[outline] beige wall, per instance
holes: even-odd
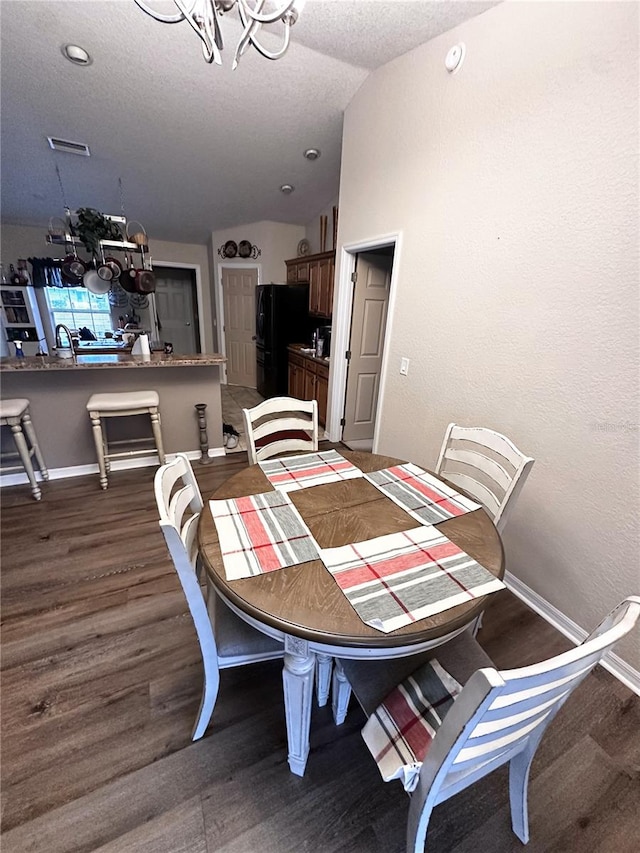
[[[582,628],[590,628],[625,595],[640,593],[638,491],[638,5],[630,3],[516,3],[506,2],[372,73],[346,110],[341,180],[339,246],[401,231],[397,262],[398,281],[382,410],[380,451],[433,466],[446,424],[487,425],[505,433],[537,460],[504,535],[509,570]],[[459,41],[466,42],[467,58],[458,73],[450,76],[443,67],[447,49]],[[639,670],[640,644],[637,632],[618,647],[619,654]],[[411,358],[408,377],[398,375],[402,355]]]
[[[333,240],[333,206],[338,207],[338,197],[333,202],[315,216],[305,227],[305,235],[310,244],[310,253],[315,254],[321,252],[320,231],[320,217],[323,215],[327,217],[327,227],[326,246],[325,250],[329,251],[335,248]]]
[[[210,353],[215,351],[214,302],[207,245],[177,243],[150,239],[149,246],[152,258],[156,263],[165,262],[199,264],[202,284],[202,308],[204,337],[202,351]],[[10,263],[14,264],[18,258],[60,256],[61,247],[48,246],[45,241],[46,228],[42,229],[31,227],[3,224],[0,231],[0,256],[7,270]]]

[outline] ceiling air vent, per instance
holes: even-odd
[[[90,151],[88,145],[85,144],[53,137],[47,137],[50,148],[54,150],[90,157]]]

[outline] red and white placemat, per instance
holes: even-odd
[[[248,577],[317,559],[319,555],[318,546],[305,523],[287,496],[277,491],[228,500],[210,500],[209,505],[217,530],[227,581]]]
[[[425,526],[407,531],[388,535],[335,548],[320,550],[320,557],[359,616],[367,624],[385,633],[503,588],[504,584],[433,526]]]
[[[267,460],[259,463],[260,467],[275,489],[285,492],[363,476],[362,471],[334,450],[310,453]]]
[[[423,524],[432,525],[455,516],[479,509],[481,505],[460,494],[437,478],[412,463],[408,463],[374,472],[364,475],[366,479],[403,509]]]

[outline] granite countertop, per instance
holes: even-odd
[[[309,346],[304,344],[291,344],[287,347],[289,351],[303,357],[328,367],[330,362],[330,356],[322,357],[316,357]]]
[[[106,354],[79,355],[75,358],[42,357],[4,358],[0,360],[0,372],[17,371],[67,370],[85,369],[186,367],[219,365],[226,362],[226,357],[218,353],[189,355],[154,353],[148,356],[118,353]]]

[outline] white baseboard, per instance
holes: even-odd
[[[511,573],[507,571],[504,578],[504,582],[509,590],[564,635],[577,645],[586,638],[588,632],[548,602]],[[640,695],[640,673],[617,655],[610,652],[601,661],[602,666],[636,694]]]
[[[99,470],[97,463],[49,469],[49,480],[55,480],[97,474]],[[152,455],[144,457],[118,460],[114,460],[111,464],[112,471],[159,466],[159,460],[157,456]],[[24,471],[0,475],[0,488],[28,483],[28,479]],[[209,448],[208,457],[220,457],[225,455],[225,447]],[[184,454],[191,460],[197,460],[201,458],[201,451],[188,451]],[[170,461],[175,458],[176,453],[166,455],[166,460]],[[42,482],[42,478],[36,469],[36,476],[39,482]]]

